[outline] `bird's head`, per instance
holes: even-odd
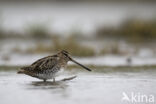
[[[92,70],[83,65],[79,63],[72,58],[71,57],[69,53],[70,52],[68,52],[64,50],[63,50],[59,52],[58,55],[59,56],[65,60],[67,61],[71,61],[80,66],[89,71],[90,71]]]
[[[65,61],[70,61],[71,60],[70,57],[69,53],[67,51],[64,50],[60,51],[57,55],[62,59],[67,60]]]

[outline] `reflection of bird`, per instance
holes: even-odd
[[[90,71],[92,70],[88,68],[77,62],[70,57],[68,52],[63,50],[62,51],[58,53],[55,55],[45,57],[38,60],[31,65],[30,66],[21,68],[20,72],[19,70],[18,73],[22,73],[27,75],[41,79],[43,79],[45,81],[48,79],[53,79],[54,82],[55,80],[55,79],[57,72],[59,72],[61,68],[65,67],[67,66],[67,62],[70,61],[71,61],[79,65],[89,71]]]

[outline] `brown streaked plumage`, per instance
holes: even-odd
[[[71,61],[79,65],[85,69],[89,71],[90,71],[92,70],[79,63],[70,57],[69,53],[67,51],[63,50],[61,51],[55,55],[45,57],[38,60],[33,63],[29,66],[25,67],[22,67],[20,71],[18,71],[19,75],[21,73],[34,77],[41,79],[43,79],[45,81],[48,79],[53,79],[54,82],[55,80],[55,79],[57,72],[59,72],[61,68],[66,67],[69,60],[70,61]]]

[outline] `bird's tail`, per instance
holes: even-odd
[[[26,71],[23,70],[20,70],[16,73],[21,74],[22,74]]]
[[[20,68],[20,70],[16,73],[21,74],[22,74],[26,72],[26,70],[30,70],[30,67],[24,67]]]

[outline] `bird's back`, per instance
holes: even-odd
[[[25,67],[22,67],[20,71],[17,73],[22,73],[35,77],[41,77],[39,76],[44,77],[45,75],[48,76],[49,74],[49,77],[54,76],[52,75],[59,71],[61,67],[58,62],[59,58],[57,55],[52,55],[54,56],[48,56],[40,59],[36,61],[29,66]]]

